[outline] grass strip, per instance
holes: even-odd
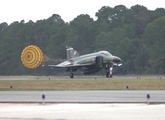
[[[46,91],[55,90],[127,90],[125,89],[134,90],[165,90],[165,80],[161,79],[138,79],[109,79],[105,80],[107,79],[85,80],[79,80],[73,79],[75,80],[0,80],[0,91],[8,91],[12,90],[17,91],[37,91],[48,90]]]

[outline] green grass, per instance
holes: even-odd
[[[43,90],[126,90],[126,86],[128,86],[130,90],[165,90],[165,79],[163,78],[159,79],[155,76],[145,77],[138,79],[135,77],[117,77],[110,79],[105,78],[101,77],[84,77],[78,76],[82,79],[77,78],[79,77],[72,79],[66,79],[65,77],[61,80],[57,80],[56,77],[51,78],[51,80],[46,79],[44,80],[0,80],[0,91],[4,91],[15,90],[15,91],[38,90],[42,91]],[[12,89],[9,87],[12,86]]]

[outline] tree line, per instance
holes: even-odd
[[[119,68],[117,68],[113,71],[117,74],[165,74],[165,8],[158,8],[154,10],[148,10],[145,6],[137,5],[133,6],[129,9],[123,5],[119,5],[114,7],[104,6],[96,12],[95,16],[97,17],[97,20],[93,20],[88,14],[82,14],[77,16],[76,18],[69,22],[65,22],[59,14],[54,14],[47,19],[41,20],[34,22],[31,20],[26,23],[23,19],[20,22],[16,21],[9,25],[5,22],[0,24],[0,75],[55,75],[63,71],[58,69],[56,70],[51,70],[50,68],[46,68],[40,67],[33,70],[25,68],[21,62],[20,56],[23,49],[27,46],[32,44],[37,46],[41,48],[44,53],[50,58],[57,60],[62,60],[66,59],[66,45],[71,46],[78,51],[81,55],[102,50],[106,50],[115,55],[121,57],[123,65]]]

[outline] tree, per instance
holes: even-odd
[[[98,17],[97,21],[99,21],[99,23],[106,22],[108,23],[109,29],[112,29],[116,27],[123,27],[121,26],[125,23],[128,23],[129,22],[128,17],[130,16],[129,11],[124,5],[119,5],[117,6],[116,6],[113,8],[105,6],[100,9],[96,14],[96,17]]]
[[[121,57],[121,58],[123,62],[123,68],[122,66],[120,72],[123,73],[127,73],[132,74],[136,72],[135,69],[134,65],[134,61],[133,61],[135,58],[135,54],[137,50],[137,48],[134,44],[133,41],[128,38],[123,38],[120,43],[117,47],[116,50],[116,54]]]
[[[143,39],[144,45],[145,43],[148,50],[149,57],[147,62],[149,62],[150,66],[151,70],[152,68],[152,73],[157,73],[161,74],[161,73],[165,72],[165,55],[164,57],[165,52],[164,48],[165,44],[164,40],[165,38],[165,34],[164,36],[165,30],[165,17],[163,17],[165,16],[161,17],[155,20],[151,23],[148,24],[143,35]]]
[[[126,34],[126,32],[121,28],[116,28],[111,31],[106,33],[107,32],[101,32],[96,38],[95,43],[94,41],[95,50],[105,50],[109,51],[113,54],[115,54],[116,48],[119,44],[123,37],[124,38]]]
[[[70,22],[70,26],[71,30],[68,37],[68,41],[72,41],[74,40],[74,43],[72,42],[73,46],[74,48],[74,46],[80,50],[82,54],[86,54],[85,53],[90,51],[90,49],[87,50],[87,48],[92,48],[92,44],[94,40],[94,33],[95,33],[93,28],[92,27],[94,21],[93,20],[89,15],[80,15],[72,21]],[[71,44],[70,46],[72,46]]]
[[[150,19],[148,11],[146,7],[138,5],[134,6],[132,6],[131,9],[134,13],[135,18],[134,16],[133,26],[134,25],[136,29],[136,37],[139,37],[140,38],[142,33],[143,33],[147,24],[149,23]]]
[[[95,15],[98,19],[98,21],[102,21],[100,22],[104,21],[108,22],[109,20],[108,19],[109,15],[113,8],[112,8],[108,6],[103,6],[98,12],[97,11]]]
[[[8,25],[5,21],[4,23],[1,23],[0,26],[0,34],[2,34],[4,30],[8,27]]]

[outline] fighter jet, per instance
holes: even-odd
[[[70,46],[66,46],[67,58],[67,60],[59,64],[55,65],[41,65],[43,66],[47,66],[53,68],[64,68],[68,69],[66,71],[70,72],[70,78],[74,78],[74,76],[73,72],[77,72],[75,71],[79,70],[84,74],[86,75],[98,72],[103,68],[105,68],[107,78],[112,77],[112,74],[113,66],[120,66],[122,65],[121,60],[119,57],[113,55],[107,51],[101,51],[89,54],[79,56],[81,55],[75,50],[71,47]]]

